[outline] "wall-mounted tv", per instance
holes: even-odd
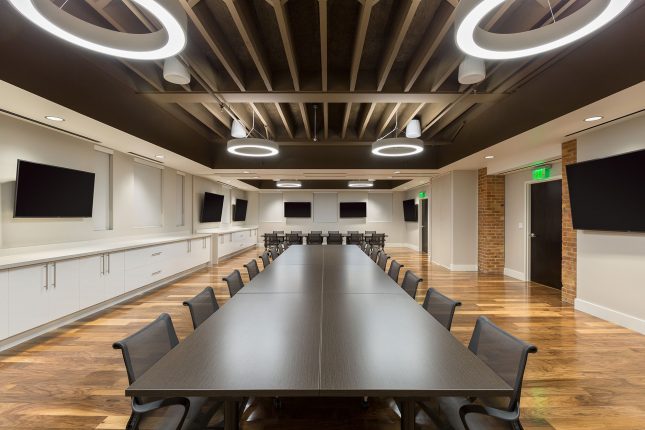
[[[19,160],[17,164],[14,218],[87,218],[92,217],[95,175],[94,173]]]
[[[418,206],[415,201],[415,199],[403,200],[403,207],[404,221],[409,222],[418,222]]]
[[[311,218],[311,202],[284,202],[284,214],[285,218]]]
[[[366,202],[340,202],[340,218],[366,218]]]
[[[246,215],[247,211],[248,201],[243,199],[237,199],[233,209],[233,222],[242,221],[246,221]]]
[[[590,230],[623,231],[645,232],[645,150],[638,151],[610,157],[582,162],[566,166],[573,224],[574,229]]]
[[[206,192],[205,191],[203,201],[200,222],[204,223],[209,222],[221,222],[223,208],[224,196],[222,195]]]

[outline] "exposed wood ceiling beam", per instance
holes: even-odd
[[[280,103],[274,103],[282,122],[285,129],[289,137],[293,139],[295,134],[294,131],[294,127],[290,117],[289,116],[287,108],[283,108]]]
[[[270,136],[276,136],[275,131],[273,126],[269,115],[263,105],[256,103],[250,103],[250,108],[254,111],[256,116],[260,119],[261,122],[268,132]],[[264,130],[261,130],[261,134],[264,136],[265,135]]]
[[[396,102],[398,103],[388,105],[388,106],[382,115],[376,130],[377,138],[381,136],[391,123],[393,118],[394,118],[400,108],[402,104],[401,102]]]
[[[225,92],[219,91],[218,96],[228,103],[332,103],[450,103],[461,97],[463,93],[412,93],[366,92],[295,92],[289,91],[285,92],[275,91],[270,93],[266,92]],[[213,98],[210,94],[202,92],[161,92],[157,93],[141,93],[160,103],[191,103],[212,102]],[[473,102],[480,103],[494,102],[508,95],[497,91],[496,93],[479,93],[469,95]]]
[[[377,4],[379,0],[359,0],[361,3],[361,9],[355,37],[352,57],[350,69],[350,92],[355,90],[361,60],[372,8]]]
[[[341,139],[345,138],[348,127],[350,115],[351,113],[352,104],[353,103],[349,102],[345,104],[345,109],[343,117],[343,121],[341,129]]]
[[[467,98],[470,92],[474,90],[472,86],[468,91],[462,95],[459,99],[447,106],[440,112],[427,124],[422,128],[422,135],[425,133],[435,124],[456,106]],[[471,103],[469,107],[473,106]]]
[[[323,123],[324,135],[324,139],[327,140],[329,135],[329,128],[328,107],[328,103],[323,103]]]
[[[250,12],[248,9],[248,3],[237,0],[223,0],[237,28],[265,86],[269,92],[273,90],[271,79],[271,75],[266,56],[260,44],[259,37],[256,32],[256,27],[252,21]]]
[[[377,103],[371,103],[366,109],[359,123],[358,136],[359,140],[362,139],[369,124],[371,118],[374,112]]]
[[[399,128],[404,129],[410,121],[416,117],[421,110],[426,104],[424,103],[417,104],[412,104],[406,107],[403,112],[399,116]]]
[[[298,66],[293,43],[291,30],[284,0],[268,0],[274,9],[275,15],[284,49],[285,54],[292,79],[293,85],[295,91],[300,91],[300,84]]]
[[[303,123],[305,130],[306,135],[308,139],[311,139],[311,134],[312,136],[307,109],[305,103],[298,103],[300,112],[302,117]]]
[[[379,67],[378,73],[377,90],[381,91],[384,87],[392,67],[407,33],[409,29],[421,0],[405,0],[401,2],[399,11],[386,48],[385,53]]]
[[[322,91],[327,91],[328,87],[328,63],[327,40],[327,30],[328,26],[327,15],[327,0],[318,0],[319,4],[319,17],[320,39],[321,47],[320,45],[321,55],[321,83]]]
[[[206,109],[202,105],[188,104],[180,104],[180,106],[207,127],[224,139],[228,139],[228,130]]]

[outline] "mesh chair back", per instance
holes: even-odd
[[[380,249],[378,247],[374,246],[373,246],[371,250],[370,257],[374,262],[377,262],[378,260],[378,254],[380,253]]]
[[[229,292],[231,298],[244,287],[244,286],[240,272],[236,269],[230,274],[226,277],[221,279],[226,282],[228,286]]]
[[[321,234],[315,233],[310,233],[307,237],[307,244],[314,245],[321,245],[323,242],[323,238]]]
[[[275,261],[279,256],[280,255],[278,251],[277,247],[272,247],[269,249],[271,256],[272,260]]]
[[[278,238],[278,235],[274,233],[266,233],[264,237],[265,237],[265,248],[268,248],[272,246],[277,246],[280,242]]]
[[[369,256],[371,251],[371,245],[367,242],[366,241],[363,245],[362,249],[365,254]]]
[[[334,234],[338,235],[341,233],[338,231],[328,231],[329,236],[330,235]]]
[[[256,260],[254,259],[245,264],[244,266],[247,270],[249,277],[250,281],[251,280],[260,273],[258,265]]]
[[[362,244],[364,240],[364,236],[362,234],[356,233],[352,233],[347,239],[347,244],[357,245],[361,245]]]
[[[359,232],[357,231],[348,231],[348,236],[351,236],[353,234],[359,234]]]
[[[300,244],[301,243],[301,239],[298,232],[293,232],[286,235],[286,242],[290,245]]]
[[[265,269],[269,266],[270,262],[270,255],[269,251],[264,251],[260,257],[262,260],[264,269]]]
[[[461,306],[461,302],[453,300],[432,288],[429,288],[426,294],[423,305],[424,309],[429,313],[447,329],[450,330],[455,310],[457,306]]]
[[[322,235],[322,231],[310,231],[311,234],[317,234]]]
[[[401,285],[405,292],[409,294],[412,298],[416,300],[416,294],[419,283],[423,281],[423,279],[414,274],[411,270],[407,270],[405,274]]]
[[[277,235],[281,235],[284,234],[284,231],[275,231],[274,229],[273,233]]]
[[[482,402],[489,406],[507,410],[513,410],[519,402],[524,372],[529,353],[537,353],[537,348],[533,345],[525,342],[517,338],[493,324],[488,318],[481,316],[477,320],[473,334],[469,344],[469,349],[475,354],[513,388],[513,393],[510,398],[481,398]]]
[[[389,256],[383,252],[380,252],[377,259],[377,264],[384,272],[386,269],[387,262],[390,257],[391,256]]]
[[[376,231],[365,231],[366,236],[367,235],[371,235],[376,234]]]
[[[405,266],[401,264],[396,261],[397,260],[392,260],[390,267],[388,271],[388,276],[398,284],[398,280],[400,271],[402,267],[404,267]]]
[[[384,248],[385,244],[385,234],[383,233],[377,233],[372,235],[371,240],[372,245],[379,246],[377,247]]]
[[[342,237],[339,233],[335,233],[329,232],[329,234],[327,238],[327,244],[331,244],[338,245],[342,244]]]
[[[122,350],[123,357],[130,385],[148,370],[168,352],[179,343],[171,318],[168,314],[163,313],[156,319],[135,333],[124,339],[113,344],[113,348]]]
[[[188,306],[190,312],[193,325],[195,329],[219,309],[213,289],[211,287],[207,287],[200,293],[191,299],[183,302],[183,306]]]

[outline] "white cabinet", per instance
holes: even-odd
[[[49,321],[49,303],[48,290],[49,286],[48,273],[48,264],[23,267],[9,270],[9,336],[34,328]]]
[[[205,237],[191,240],[190,249],[190,266],[193,267],[206,263],[210,261],[210,244],[208,238]]]
[[[49,276],[48,274],[49,285],[48,289],[49,299],[49,314],[50,320],[54,320],[75,312],[80,309],[79,300],[79,259],[66,260],[50,263],[48,266]]]
[[[106,285],[106,292],[107,298],[113,298],[125,293],[125,252],[121,251],[107,254],[105,254],[106,264],[106,269],[104,274]]]
[[[0,271],[0,339],[3,339],[9,336],[9,296],[8,271]]]
[[[99,303],[107,299],[106,287],[104,277],[105,267],[105,255],[102,254],[79,258],[79,264],[80,294],[80,307],[83,308],[89,307]]]

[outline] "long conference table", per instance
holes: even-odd
[[[440,396],[510,396],[512,389],[409,296],[356,246],[333,245],[295,246],[290,247],[228,302],[126,390],[126,395],[147,397],[206,396],[225,400],[225,429],[239,429],[240,400],[246,397],[393,397],[401,402],[401,428],[414,429],[414,400]]]

